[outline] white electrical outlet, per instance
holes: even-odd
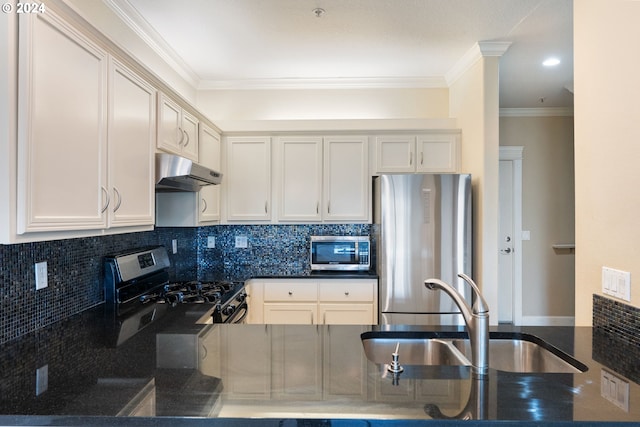
[[[607,267],[602,267],[602,292],[607,295],[622,299],[629,302],[631,294],[630,290],[631,282],[630,272],[618,270]]]
[[[207,239],[207,248],[215,248],[215,236],[208,236]]]
[[[36,397],[47,391],[48,387],[48,365],[44,365],[36,370]]]
[[[247,248],[248,246],[248,240],[247,236],[236,236],[235,239],[235,248]]]
[[[608,371],[601,370],[601,395],[606,399],[626,412],[629,412],[629,382]]]
[[[48,287],[48,281],[47,262],[43,261],[35,264],[35,274],[36,290],[42,289]]]
[[[172,242],[172,253],[175,254],[178,252],[177,240],[175,239],[173,239]]]

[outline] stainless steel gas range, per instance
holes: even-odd
[[[216,281],[210,282],[188,281],[169,281],[170,260],[165,246],[155,246],[125,251],[104,257],[104,290],[107,315],[113,319],[113,335],[116,346],[121,344],[142,329],[160,318],[179,305],[186,304],[203,304],[209,307],[197,323],[242,323],[246,317],[248,309],[243,282]]]

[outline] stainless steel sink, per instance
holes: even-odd
[[[504,371],[522,373],[580,373],[589,370],[586,366],[574,358],[543,341],[533,342],[525,337],[515,338],[489,338],[489,366],[494,369]],[[452,344],[470,359],[471,351],[469,340],[451,340]]]
[[[366,357],[375,364],[389,364],[392,360],[392,354],[398,349],[399,365],[440,366],[471,366],[471,349],[468,339],[453,337],[434,337],[432,332],[406,334],[390,331],[364,333],[361,337]],[[491,333],[489,341],[489,368],[504,371],[522,373],[579,373],[588,371],[588,367],[574,358],[533,335],[514,333]]]
[[[426,365],[430,366],[441,365],[457,365],[464,366],[470,364],[466,357],[462,354],[460,350],[454,346],[452,341],[448,341],[430,338],[416,338],[412,339],[404,338],[387,338],[374,337],[370,338],[363,338],[362,341],[366,357],[371,361],[377,364],[389,364],[392,359],[392,354],[397,350],[400,365]]]

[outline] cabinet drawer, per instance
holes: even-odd
[[[317,284],[314,282],[299,282],[283,283],[266,283],[264,291],[264,301],[310,301],[317,302]]]
[[[374,283],[370,282],[334,282],[336,283],[326,282],[320,284],[319,289],[320,302],[373,302],[374,298]]]

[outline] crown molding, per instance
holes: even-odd
[[[500,117],[564,117],[573,116],[574,114],[573,108],[565,107],[546,107],[544,108],[500,108],[499,113]]]
[[[480,59],[484,57],[501,57],[508,49],[512,43],[508,41],[498,41],[494,42],[488,41],[478,42],[461,57],[460,59],[445,75],[446,82],[449,87],[467,71]]]
[[[263,90],[286,89],[355,89],[388,88],[448,88],[444,77],[409,77],[405,78],[393,77],[381,77],[379,78],[285,78],[263,79],[221,80],[215,80],[201,81],[197,88],[199,90]]]
[[[116,14],[124,23],[129,28],[139,37],[164,61],[181,77],[195,89],[199,86],[200,79],[196,74],[184,61],[163,39],[134,7],[126,0],[102,0],[104,4]]]

